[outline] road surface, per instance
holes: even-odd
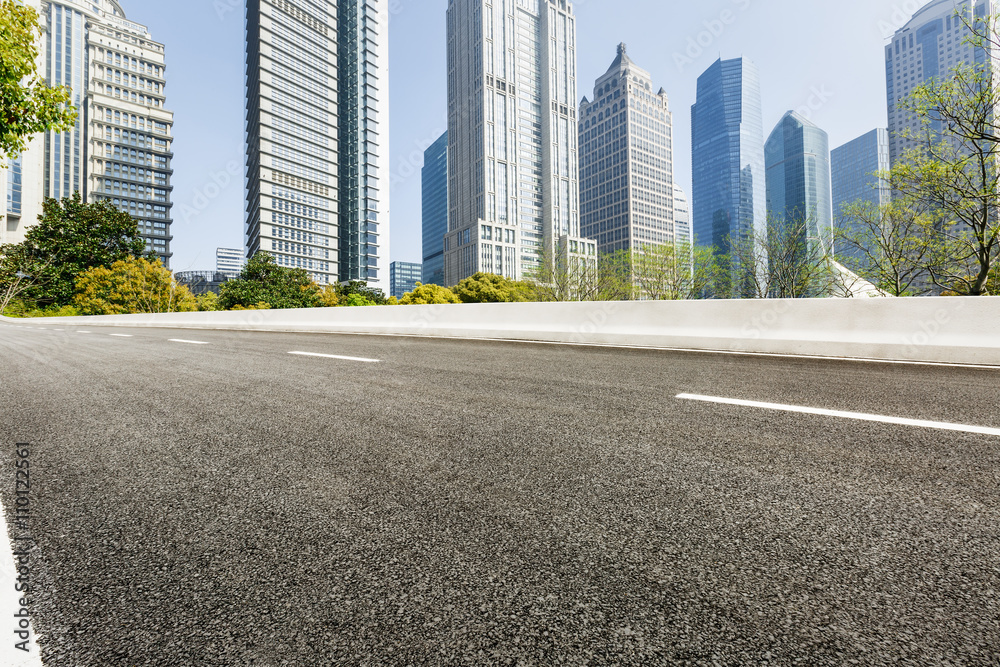
[[[33,621],[46,666],[208,665],[842,665],[1000,665],[1000,436],[1000,374],[996,370],[530,344],[359,336],[104,328],[41,329],[29,321],[0,327],[0,444],[8,473],[0,488],[9,523],[13,520],[15,443],[30,443]],[[854,413],[914,421],[898,424],[857,419]],[[835,411],[826,415],[789,411],[803,408]],[[945,431],[922,422],[958,424]]]

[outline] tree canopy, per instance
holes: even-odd
[[[259,308],[263,303],[274,309],[289,309],[318,307],[322,305],[321,290],[310,278],[306,270],[279,266],[270,254],[263,252],[258,252],[246,263],[238,279],[225,282],[220,288],[219,305],[224,310]]]
[[[462,301],[457,297],[451,289],[434,284],[423,284],[418,282],[414,290],[404,295],[400,301],[400,305],[421,305],[444,304],[457,304]]]
[[[42,307],[71,305],[75,295],[77,278],[87,270],[97,267],[110,268],[115,262],[141,257],[146,246],[133,218],[104,201],[87,204],[82,202],[78,192],[71,197],[60,200],[46,199],[38,224],[28,229],[24,243],[0,247],[0,287],[10,286],[20,276],[29,276],[21,291],[20,299]]]
[[[520,302],[527,301],[527,287],[523,284],[509,279],[499,275],[479,272],[463,280],[451,290],[462,303],[491,303]]]
[[[51,88],[44,84],[37,71],[36,60],[38,53],[35,36],[41,33],[36,11],[17,0],[0,0],[0,158],[16,156],[24,150],[31,135],[48,130],[64,131],[72,127],[77,120],[77,111],[69,105],[71,92],[65,87]]]
[[[185,286],[177,284],[171,272],[162,265],[159,259],[132,258],[116,262],[109,268],[100,266],[88,270],[81,274],[77,281],[77,293],[73,303],[82,315],[109,315],[146,313],[189,312],[200,310],[198,301]]]

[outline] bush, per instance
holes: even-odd
[[[109,315],[147,313],[190,312],[198,309],[198,303],[187,287],[176,284],[171,272],[162,265],[159,259],[152,260],[131,258],[113,263],[110,268],[97,267],[87,270],[77,278],[74,304],[83,315]]]
[[[425,285],[418,282],[415,289],[411,292],[405,294],[399,303],[403,305],[455,304],[461,303],[461,300],[450,289],[432,284]]]

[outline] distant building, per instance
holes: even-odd
[[[248,258],[262,250],[273,255],[280,266],[305,269],[319,285],[359,280],[384,290],[388,285],[389,229],[389,139],[388,36],[389,0],[246,0],[246,241]]]
[[[424,153],[424,165],[422,171],[422,219],[423,273],[421,282],[428,284],[444,285],[444,239],[448,229],[448,133],[446,132]]]
[[[827,133],[798,113],[790,110],[780,120],[769,137],[765,145],[767,207],[770,218],[779,224],[805,225],[805,240],[812,256],[828,255],[833,250],[833,232],[829,141]]]
[[[194,295],[199,295],[211,292],[218,294],[222,285],[231,279],[229,275],[220,272],[204,271],[184,271],[175,273],[174,276],[178,284],[186,286]]]
[[[27,0],[26,4],[38,10],[43,33],[39,41],[39,71],[46,84],[71,88],[71,103],[80,110],[75,126],[66,132],[48,132],[35,136],[24,153],[13,160],[6,179],[4,220],[0,232],[0,243],[17,243],[23,240],[25,231],[36,223],[44,198],[62,199],[78,193],[85,202],[107,201],[136,220],[148,252],[153,252],[169,267],[171,234],[172,112],[165,110],[165,46],[153,40],[146,27],[128,20],[119,0]]]
[[[234,279],[241,273],[245,263],[244,255],[243,251],[238,249],[218,248],[216,252],[216,271],[224,274]]]
[[[917,11],[906,25],[896,31],[890,43],[885,47],[889,146],[890,164],[896,164],[907,149],[914,144],[903,135],[908,131],[917,134],[921,127],[917,115],[899,108],[899,102],[909,96],[913,89],[935,77],[946,76],[959,64],[989,64],[990,58],[987,51],[962,43],[970,34],[959,13],[967,17],[993,15],[997,13],[997,3],[992,0],[985,2],[977,0],[934,0]]]
[[[625,44],[620,44],[617,56],[606,73],[596,80],[593,103],[585,97],[580,106],[579,125],[581,208],[581,235],[596,240],[599,254],[640,248],[645,245],[671,243],[675,240],[672,135],[672,115],[665,89],[654,92],[650,74],[636,65],[628,56]]]
[[[692,164],[693,185],[691,201],[694,239],[697,245],[714,247],[718,253],[729,253],[734,240],[753,237],[762,233],[766,227],[766,197],[762,115],[759,74],[755,65],[746,59],[718,60],[698,78],[696,103],[692,107]]]
[[[832,198],[835,228],[844,228],[849,222],[844,219],[842,211],[846,205],[862,202],[880,206],[890,203],[890,190],[887,182],[877,175],[890,169],[888,130],[880,128],[874,130],[835,149],[831,153]],[[850,263],[852,252],[839,243],[835,243],[835,254],[840,261]]]
[[[397,299],[402,298],[405,294],[414,290],[418,282],[422,282],[422,265],[418,263],[398,262],[393,262],[390,266],[390,282],[391,286],[390,295],[396,297]]]
[[[673,196],[674,210],[675,238],[678,243],[693,245],[693,236],[691,222],[690,206],[686,195],[682,188],[675,182],[673,187],[674,197]]]
[[[538,268],[540,253],[564,265],[586,263],[597,266],[596,242],[580,238],[576,63],[576,20],[572,1],[505,0],[450,0],[447,12],[449,147],[449,230],[445,240],[445,283],[452,285],[480,271],[519,279]]]

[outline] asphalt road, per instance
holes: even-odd
[[[9,481],[0,480],[0,493],[11,520],[14,443],[31,442],[34,621],[46,667],[254,665],[1000,665],[1000,437],[678,400],[688,393],[1000,428],[1000,371],[544,345],[355,336],[107,329],[40,330],[0,325],[0,445]],[[301,356],[293,351],[373,360]]]

